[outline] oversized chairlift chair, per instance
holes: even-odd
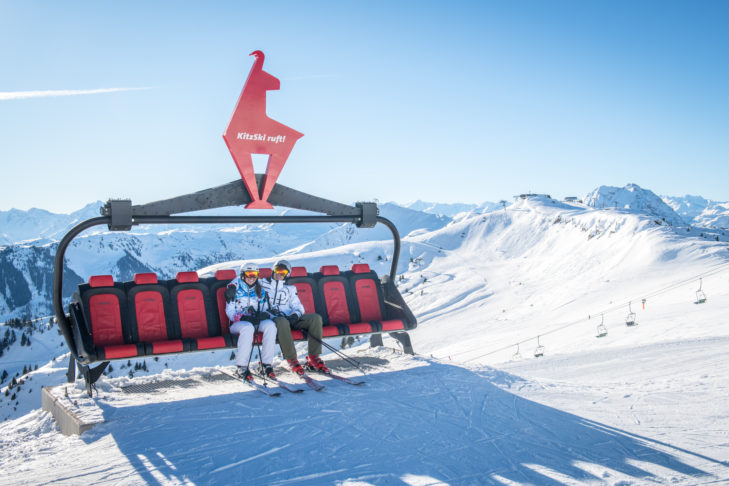
[[[381,281],[384,303],[388,312],[400,315],[407,324],[405,330],[415,329],[417,322],[395,285],[395,280],[400,250],[400,238],[396,227],[391,221],[380,216],[375,202],[361,202],[351,206],[324,199],[277,184],[273,186],[268,200],[272,205],[309,211],[321,214],[308,216],[224,216],[178,215],[202,210],[233,206],[241,206],[251,203],[252,199],[240,179],[224,185],[169,199],[141,205],[132,205],[131,200],[109,200],[101,210],[101,216],[83,221],[72,228],[59,242],[54,261],[53,302],[57,322],[71,353],[67,375],[69,382],[76,380],[75,363],[88,384],[96,381],[108,362],[92,369],[88,366],[95,360],[79,355],[70,315],[64,310],[62,297],[65,251],[74,238],[86,229],[99,225],[107,225],[110,231],[128,231],[135,225],[158,224],[217,224],[306,223],[351,223],[363,228],[372,228],[379,223],[385,225],[392,233],[394,246],[389,274],[382,277]],[[386,331],[402,345],[404,352],[414,354],[409,335],[403,330]],[[126,341],[123,318],[118,337],[106,344],[126,349],[131,347]],[[382,345],[381,334],[371,334],[371,345]],[[261,186],[265,174],[255,174],[257,185]],[[127,307],[123,301],[119,305],[123,315]]]

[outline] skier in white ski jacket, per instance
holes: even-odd
[[[263,333],[261,354],[262,372],[268,376],[275,379],[275,375],[272,367],[276,341],[276,324],[271,320],[266,292],[258,280],[259,270],[258,266],[250,264],[244,264],[240,267],[239,276],[228,284],[225,292],[226,304],[226,313],[231,322],[230,330],[231,334],[238,334],[237,354],[236,358],[237,374],[247,380],[253,380],[249,368],[249,363],[252,352],[254,333],[256,329]]]
[[[287,260],[279,260],[274,265],[272,276],[270,280],[260,280],[266,290],[270,312],[273,314],[278,333],[278,340],[284,357],[287,361],[293,372],[300,374],[304,372],[303,368],[297,358],[297,352],[293,341],[291,329],[303,329],[308,334],[308,353],[306,366],[311,370],[328,373],[328,369],[320,357],[322,346],[322,319],[320,315],[315,313],[306,313],[304,308],[298,296],[296,286],[285,284],[285,279],[291,274],[291,266]]]

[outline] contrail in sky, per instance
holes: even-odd
[[[32,91],[0,92],[0,101],[45,97],[52,97],[96,94],[118,92],[125,91],[146,90],[152,88],[146,87],[141,88],[111,88],[80,90],[56,90]]]

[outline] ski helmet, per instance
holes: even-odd
[[[239,275],[244,275],[246,271],[247,272],[251,272],[253,271],[257,273],[259,272],[259,268],[257,265],[250,263],[245,263],[240,266],[239,273]]]
[[[291,271],[291,267],[290,263],[286,260],[278,260],[274,265],[274,270],[275,270],[279,268],[285,268],[288,272],[290,275]]]

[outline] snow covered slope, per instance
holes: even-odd
[[[106,421],[81,437],[61,437],[49,415],[37,409],[41,385],[64,383],[65,361],[51,362],[28,374],[14,402],[0,398],[1,417],[11,417],[0,425],[0,466],[9,483],[190,484],[688,484],[729,482],[728,407],[729,360],[724,359],[729,338],[729,254],[726,236],[717,233],[718,241],[633,210],[595,208],[536,197],[487,214],[467,214],[434,231],[416,232],[404,238],[397,282],[420,323],[411,334],[417,357],[400,355],[396,341],[386,337],[384,348],[370,349],[365,343],[344,350],[362,362],[368,383],[361,388],[323,379],[325,391],[269,398],[232,383],[216,380],[218,366],[231,366],[230,351],[145,361],[146,372],[117,361],[110,377],[101,380],[96,401],[85,399],[81,384],[67,386],[69,403]],[[387,271],[392,252],[389,242],[361,242],[291,256],[292,262],[314,268],[321,263],[367,261],[381,274]],[[143,394],[122,392],[122,386],[148,383],[151,388],[165,380],[180,385]],[[53,346],[53,331],[31,336],[33,346]],[[360,375],[331,354],[325,359],[341,373]],[[694,304],[699,278],[708,299],[705,304]],[[639,324],[628,328],[624,320],[632,309]],[[609,334],[597,339],[596,327],[602,320]],[[544,358],[534,358],[536,345],[544,346]],[[294,381],[278,361],[283,377]]]

